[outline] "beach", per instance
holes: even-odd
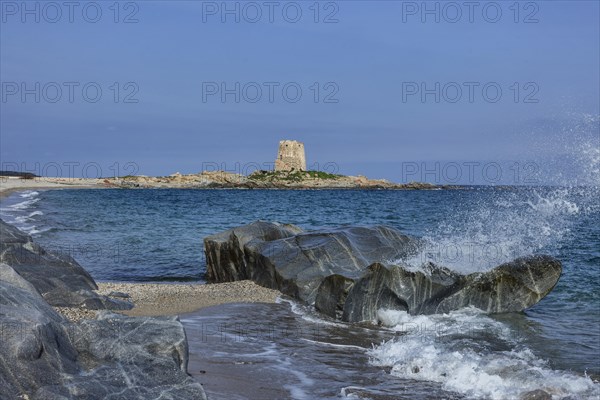
[[[210,284],[191,284],[165,283],[161,284],[145,283],[98,283],[98,293],[107,296],[132,302],[135,306],[130,310],[122,311],[123,314],[131,316],[159,316],[178,315],[195,311],[207,307],[231,303],[274,303],[280,294],[278,291],[262,287],[250,281],[235,281],[237,282]],[[96,311],[81,308],[65,307],[56,307],[54,308],[71,321],[78,321],[96,317]]]
[[[103,179],[79,178],[63,178],[41,177],[37,177],[30,179],[23,179],[19,177],[14,177],[0,176],[0,198],[8,196],[12,193],[26,190],[49,189],[93,189],[106,187]]]

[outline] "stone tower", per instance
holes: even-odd
[[[306,171],[306,162],[304,144],[294,140],[282,140],[279,144],[279,148],[276,161],[275,159],[275,171],[289,171],[293,170],[300,171],[298,170]]]

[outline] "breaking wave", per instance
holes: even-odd
[[[600,396],[600,385],[587,376],[564,371],[551,370],[546,361],[534,355],[532,351],[522,344],[518,333],[510,329],[504,324],[482,314],[478,310],[470,308],[442,315],[412,316],[403,311],[381,310],[377,313],[379,322],[397,332],[399,337],[373,347],[369,354],[374,365],[391,367],[391,375],[407,379],[439,382],[444,390],[463,394],[470,398],[517,399],[534,390],[543,390],[555,399],[572,398],[590,398]]]

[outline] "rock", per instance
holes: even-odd
[[[256,170],[248,176],[220,170],[208,170],[195,174],[182,174],[178,172],[167,176],[152,177],[140,175],[106,179],[102,183],[123,188],[234,188],[247,189],[258,188],[281,189],[359,189],[414,190],[449,189],[457,187],[432,185],[427,183],[413,182],[403,184],[395,183],[382,179],[372,179],[362,176],[347,176],[328,173],[324,171],[301,171],[305,168],[292,168],[288,165],[290,160],[285,161],[286,155],[282,163],[278,163],[282,168],[276,167],[276,171]],[[291,162],[297,164],[297,160]]]
[[[349,227],[315,232],[299,233],[290,237],[272,240],[257,239],[249,240],[250,231],[246,234],[246,244],[244,248],[247,277],[264,286],[280,290],[284,293],[310,304],[315,302],[319,286],[327,276],[338,274],[348,279],[354,280],[360,277],[368,265],[382,258],[391,260],[407,256],[415,247],[415,241],[395,230],[385,227],[366,228],[362,227]],[[252,224],[245,227],[250,230],[254,228]],[[263,232],[263,237],[269,237]]]
[[[341,318],[342,314],[349,290],[353,287],[354,281],[341,275],[335,274],[326,277],[319,286],[315,302],[315,308],[319,311],[333,318]]]
[[[258,221],[251,224],[225,231],[215,235],[209,236],[204,239],[205,252],[207,263],[207,275],[206,277],[209,282],[227,282],[248,279],[251,272],[248,269],[244,257],[244,247],[250,240],[269,241],[290,237],[301,232],[301,229],[292,225],[285,225],[277,223]]]
[[[284,293],[310,303],[315,301],[318,287],[324,279],[337,273],[353,281],[361,276],[369,265],[381,259],[392,260],[407,256],[415,251],[419,242],[389,227],[352,227],[304,233],[298,227],[259,221],[208,237],[204,239],[209,280],[219,282],[243,279],[251,279],[263,286],[278,289]]]
[[[110,299],[94,292],[97,288],[95,281],[73,258],[63,253],[47,251],[33,241],[29,235],[6,223],[0,219],[0,262],[10,265],[19,275],[32,284],[48,303],[54,306],[64,307],[73,306],[82,307],[90,309],[109,309],[118,310],[129,309],[133,307],[131,303],[120,300]]]
[[[3,399],[29,398],[38,400],[126,398],[131,399],[206,399],[203,388],[187,374],[188,349],[185,333],[181,324],[176,318],[133,318],[102,311],[99,320],[87,320],[74,325],[62,317],[41,297],[36,288],[7,264],[0,264],[0,302],[2,309],[0,316],[0,392]]]
[[[303,233],[297,228],[275,223],[257,222],[207,237],[204,242],[210,281],[228,281],[240,279],[251,279],[263,286],[276,289],[315,307],[324,314],[347,321],[371,321],[375,319],[377,310],[383,308],[407,311],[412,314],[444,313],[471,305],[490,313],[520,311],[533,305],[550,292],[557,282],[562,271],[560,261],[548,256],[528,256],[499,266],[485,273],[462,275],[443,267],[431,263],[424,265],[420,271],[413,271],[402,264],[404,260],[416,253],[421,245],[420,240],[409,237],[392,228],[383,226],[365,227],[348,227]]]
[[[357,280],[348,294],[344,306],[342,319],[348,321],[370,321],[376,318],[377,310],[382,308],[387,309],[403,310],[411,314],[424,314],[445,313],[465,307],[472,306],[489,313],[518,312],[535,304],[550,292],[560,277],[562,270],[560,262],[548,256],[530,256],[517,259],[509,263],[503,264],[485,273],[462,275],[431,263],[425,266],[424,271],[412,272],[401,266],[377,263],[368,267],[367,273]]]
[[[489,313],[518,312],[537,303],[552,290],[560,278],[562,271],[562,266],[559,261],[549,256],[541,255],[533,255],[516,259],[512,261],[501,265],[485,273],[476,273],[461,277],[455,283],[450,286],[451,292],[440,293],[441,300],[435,299],[425,306],[429,312],[445,312],[469,305],[483,310]],[[462,284],[460,290],[455,286]]]
[[[185,399],[206,399],[202,386],[187,375],[188,350],[185,332],[177,317],[129,317],[102,310],[97,320],[84,320],[71,331],[70,337],[78,353],[78,358],[86,376],[73,377],[68,383],[69,395],[77,394],[78,398],[105,398],[117,395],[125,399],[155,399],[162,398]],[[58,394],[64,395],[65,389],[52,388]]]
[[[0,302],[2,309],[0,316],[1,337],[0,354],[0,391],[4,398],[15,398],[24,393],[32,396],[39,387],[50,384],[59,384],[62,373],[75,374],[79,372],[76,362],[77,354],[68,337],[68,322],[55,312],[37,292],[33,286],[6,264],[0,264]]]

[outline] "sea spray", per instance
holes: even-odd
[[[554,321],[552,326],[537,327],[537,332],[519,331],[515,317],[510,325],[482,314],[476,310],[462,310],[445,315],[411,316],[402,311],[379,310],[378,321],[399,333],[401,337],[376,345],[370,352],[374,365],[391,367],[391,374],[402,378],[438,382],[445,390],[458,392],[470,398],[490,398],[495,399],[518,398],[528,391],[542,389],[557,399],[600,398],[600,385],[584,374],[557,369],[558,360],[546,361],[545,356],[561,354],[560,364],[566,366],[573,361],[564,355],[580,360],[598,357],[598,312],[589,310],[597,301],[596,287],[587,280],[597,281],[598,265],[592,243],[598,241],[597,231],[600,191],[600,138],[598,134],[598,118],[588,116],[564,132],[552,145],[559,148],[556,159],[564,164],[563,169],[552,163],[555,173],[550,179],[552,186],[497,188],[479,188],[477,197],[466,193],[450,215],[425,230],[423,237],[426,244],[418,255],[408,260],[395,260],[419,271],[428,260],[463,273],[481,272],[518,257],[534,253],[547,253],[565,260],[567,270],[554,295],[556,299],[548,298],[545,307],[537,307],[527,313],[535,320]],[[596,332],[592,333],[585,323],[594,325]],[[579,328],[581,335],[573,328],[581,324],[586,328]],[[528,316],[520,316],[523,321],[531,322]],[[540,181],[549,177],[539,174]]]
[[[392,260],[409,266],[412,270],[421,270],[424,263],[433,262],[465,274],[486,271],[500,264],[522,256],[537,253],[558,255],[561,248],[572,240],[571,230],[579,218],[586,218],[600,211],[600,117],[591,115],[579,115],[562,128],[556,137],[541,144],[549,146],[561,161],[540,159],[535,165],[545,166],[544,171],[540,168],[535,179],[541,184],[537,186],[514,186],[501,189],[477,188],[480,193],[474,202],[468,195],[460,207],[455,207],[452,213],[437,224],[427,228],[423,237],[425,245],[417,255],[407,260]],[[542,182],[552,182],[551,186],[541,186]],[[553,170],[552,177],[547,170]]]
[[[568,189],[558,188],[514,188],[505,190],[496,190],[482,189],[476,203],[472,203],[432,228],[428,228],[423,238],[425,244],[421,252],[409,259],[400,261],[409,265],[414,269],[419,269],[426,261],[442,265],[464,274],[487,271],[498,265],[522,256],[544,252],[555,255],[557,246],[569,236],[573,218],[581,212],[578,200]]]

